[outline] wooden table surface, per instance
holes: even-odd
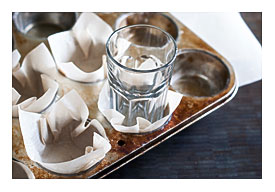
[[[234,99],[224,106],[187,128],[156,147],[107,176],[106,178],[180,178],[262,178],[262,81],[257,82],[240,88]],[[260,43],[262,43],[262,13],[240,13]]]

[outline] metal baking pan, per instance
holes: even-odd
[[[118,132],[114,130],[103,116],[98,110],[97,106],[98,94],[104,82],[100,82],[91,84],[85,84],[68,80],[60,82],[60,95],[72,89],[76,89],[88,106],[90,114],[89,119],[96,118],[101,122],[105,129],[111,144],[112,148],[107,154],[105,158],[95,166],[86,171],[72,175],[62,175],[53,173],[48,171],[29,159],[26,153],[19,125],[18,119],[12,118],[12,151],[13,158],[25,163],[32,171],[36,178],[102,178],[158,145],[164,141],[187,127],[230,101],[236,94],[238,87],[234,71],[232,67],[228,61],[185,26],[168,13],[96,13],[115,29],[124,25],[143,23],[152,24],[165,29],[176,39],[177,45],[179,50],[176,61],[170,89],[184,94],[180,104],[172,115],[170,119],[162,128],[147,134],[127,134]]]

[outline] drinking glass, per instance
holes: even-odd
[[[123,125],[128,126],[132,126],[136,124],[136,118],[141,117],[153,123],[163,117],[166,104],[166,98],[174,65],[174,61],[176,56],[177,48],[175,41],[172,36],[163,30],[155,26],[140,24],[123,27],[113,32],[106,43],[107,61],[107,66],[108,72],[107,74],[109,86],[110,108],[114,109],[124,115],[125,117]]]

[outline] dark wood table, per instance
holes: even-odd
[[[227,104],[196,123],[187,128],[156,147],[107,176],[106,178],[201,178],[262,178],[262,81],[257,82],[240,88],[234,99]],[[240,13],[261,44],[262,42],[262,13]]]

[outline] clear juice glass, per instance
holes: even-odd
[[[163,116],[166,105],[166,98],[168,89],[170,82],[177,50],[177,46],[175,41],[172,36],[160,28],[150,25],[139,24],[123,27],[113,32],[109,38],[106,44],[108,77],[108,81],[110,90],[110,107],[116,110],[125,116],[125,119],[123,125],[128,126],[132,126],[136,124],[136,118],[141,117],[146,119],[152,123],[162,118]]]

